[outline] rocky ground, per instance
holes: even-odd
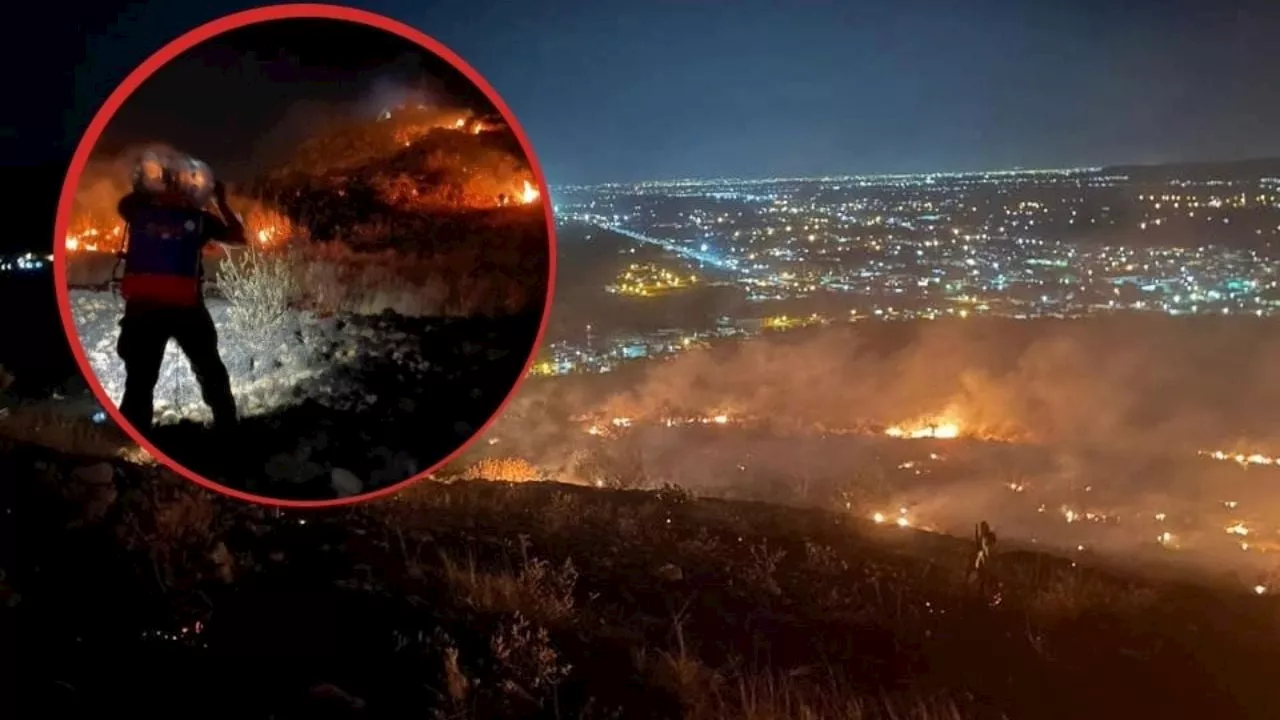
[[[219,329],[219,344],[241,412],[243,427],[233,438],[214,438],[204,424],[210,419],[189,366],[174,342],[170,342],[156,393],[157,425],[152,438],[162,451],[203,476],[224,485],[275,498],[319,499],[363,493],[404,480],[438,463],[474,434],[495,413],[521,374],[536,335],[538,316],[495,318],[410,318],[388,313],[377,316],[352,315],[321,317],[304,311],[292,312],[273,328],[240,328],[228,317],[228,303],[212,297],[207,303]],[[125,374],[115,350],[122,301],[113,293],[77,290],[70,295],[79,335],[96,375],[114,402],[122,396]]]

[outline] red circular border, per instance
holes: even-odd
[[[351,505],[391,495],[426,477],[465,452],[500,417],[528,375],[548,327],[556,277],[556,244],[553,208],[547,183],[525,134],[508,107],[482,76],[452,51],[425,34],[401,22],[363,10],[324,4],[282,4],[237,12],[202,25],[173,40],[145,60],[111,94],[93,118],[78,145],[65,178],[56,215],[54,243],[54,276],[61,319],[73,354],[93,393],[113,420],[136,442],[169,468],[200,486],[238,499],[274,507],[313,508]],[[391,486],[349,498],[326,500],[287,500],[249,494],[206,479],[165,455],[126,421],[96,377],[80,341],[71,311],[67,278],[65,238],[80,177],[103,130],[130,95],[153,74],[175,57],[204,41],[231,30],[265,21],[300,18],[334,19],[367,25],[398,35],[447,61],[479,88],[500,113],[515,134],[539,186],[548,233],[549,257],[547,293],[539,328],[522,372],[490,419],[452,453],[423,472]]]

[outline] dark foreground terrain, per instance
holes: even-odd
[[[180,463],[225,486],[275,498],[323,499],[372,491],[407,479],[444,460],[477,432],[495,414],[523,372],[537,329],[537,318],[411,319],[389,315],[376,319],[356,318],[358,331],[370,335],[388,335],[399,339],[396,350],[379,353],[359,352],[359,356],[293,388],[299,401],[272,411],[244,417],[240,428],[229,438],[215,436],[205,425],[187,421],[154,429],[152,437],[157,447]]]
[[[804,718],[1272,718],[1280,706],[1280,689],[1271,678],[1280,660],[1280,610],[1274,597],[1136,580],[1044,555],[1009,551],[995,558],[996,587],[982,591],[964,581],[968,545],[958,540],[865,523],[846,515],[694,498],[674,487],[658,492],[596,490],[545,483],[426,482],[392,498],[347,510],[282,512],[222,499],[154,467],[85,459],[29,445],[0,446],[0,563],[4,644],[21,660],[20,687],[36,717],[312,717]]]

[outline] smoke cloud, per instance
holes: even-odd
[[[651,482],[674,481],[700,491],[762,499],[825,504],[867,498],[896,509],[900,503],[940,527],[963,532],[979,519],[990,519],[1011,538],[1131,553],[1137,546],[1154,547],[1157,539],[1195,546],[1198,558],[1244,567],[1270,563],[1269,556],[1247,551],[1222,528],[1235,517],[1280,519],[1280,468],[1246,469],[1200,456],[1209,450],[1279,455],[1280,339],[1273,322],[1250,318],[1182,319],[1146,315],[1087,321],[969,321],[910,324],[876,323],[777,336],[647,364],[644,372],[528,383],[490,434],[502,454],[523,456],[548,468],[569,466],[586,451],[639,462]],[[958,440],[901,441],[884,437],[884,427],[912,422],[951,422],[962,428]],[[753,419],[749,427],[662,428],[662,418],[716,414]],[[635,427],[605,440],[584,432],[584,424],[626,417]],[[1280,540],[1279,528],[1249,541]]]

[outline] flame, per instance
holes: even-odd
[[[525,204],[530,204],[535,202],[539,199],[540,193],[538,188],[533,184],[526,180],[523,184],[523,188],[520,194],[520,201]]]
[[[1232,461],[1242,466],[1255,465],[1276,465],[1280,464],[1280,457],[1266,455],[1261,453],[1254,453],[1250,454],[1242,453],[1231,453],[1220,451],[1202,451],[1198,454],[1212,459],[1222,461]]]
[[[246,235],[263,248],[282,244],[297,231],[290,219],[277,211],[253,201],[233,200],[233,206],[241,204],[249,207],[242,219],[246,229]],[[68,232],[64,239],[64,246],[69,253],[89,252],[118,252],[123,249],[124,226],[119,223],[109,226],[95,225],[83,219],[72,223],[79,230]]]
[[[77,232],[68,232],[64,240],[64,245],[68,252],[84,251],[89,252],[96,252],[100,250],[107,252],[114,252],[121,249],[120,239],[123,232],[122,226],[117,225],[108,230],[104,230],[82,221],[73,224],[84,229]]]
[[[894,438],[917,439],[927,438],[944,439],[953,439],[961,436],[961,427],[955,422],[931,422],[926,424],[916,425],[896,425],[885,429],[884,434]]]
[[[1241,522],[1237,521],[1224,529],[1228,534],[1232,534],[1240,536],[1247,536],[1249,533],[1249,529]]]

